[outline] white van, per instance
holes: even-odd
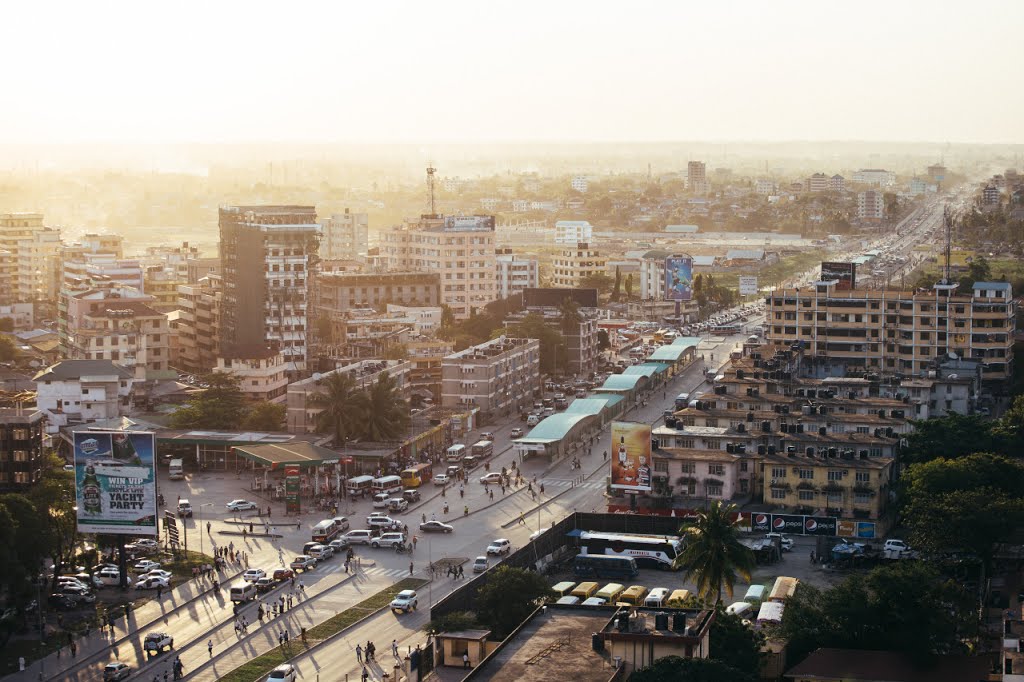
[[[402,492],[403,486],[401,477],[396,475],[391,475],[373,479],[371,489],[374,494]]]
[[[666,588],[658,587],[651,590],[644,601],[644,606],[649,607],[660,608],[664,606],[664,603],[669,594],[669,590]]]
[[[257,589],[254,581],[253,583],[243,581],[230,588],[230,598],[232,602],[248,602],[255,598],[257,594]]]
[[[349,479],[346,484],[349,497],[360,497],[364,496],[370,492],[372,483],[374,478],[368,475],[361,475]]]
[[[541,416],[534,414],[530,414],[527,419],[527,424],[529,427],[533,427],[539,424],[541,420]]]
[[[462,444],[454,444],[446,450],[446,461],[453,463],[460,463],[465,455],[466,453],[466,446]]]
[[[735,615],[741,618],[749,618],[753,612],[753,605],[747,602],[736,602],[729,605],[726,609],[727,614]]]
[[[183,467],[183,459],[172,459],[169,463],[169,480],[183,480],[185,477]]]

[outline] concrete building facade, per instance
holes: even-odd
[[[552,286],[563,288],[581,288],[584,279],[592,275],[604,274],[606,269],[606,259],[596,248],[592,248],[588,243],[582,242],[574,245],[566,245],[553,260],[553,269]]]
[[[61,427],[81,423],[106,420],[130,414],[132,409],[133,372],[109,360],[64,360],[37,373],[33,380],[36,384],[37,408],[46,415],[46,432],[52,434],[57,433]]]
[[[505,299],[519,294],[527,288],[534,288],[539,286],[539,264],[537,259],[524,258],[511,253],[501,253],[496,256],[498,298]]]
[[[342,214],[334,214],[321,222],[322,234],[319,251],[321,258],[327,260],[355,260],[366,256],[369,248],[368,227],[368,213],[353,213],[346,209]]]
[[[540,349],[538,339],[524,339],[501,337],[447,356],[442,360],[442,407],[475,407],[486,413],[494,415],[518,414],[526,404],[531,404],[535,393],[540,387]]]

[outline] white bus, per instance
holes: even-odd
[[[466,453],[466,446],[462,444],[455,444],[448,448],[446,452],[446,460],[450,463],[460,463],[465,455]]]
[[[347,492],[350,497],[363,497],[371,491],[371,485],[374,479],[371,475],[361,475],[350,478],[346,483]]]
[[[389,475],[373,479],[371,486],[372,493],[387,493],[400,492],[403,490],[403,486],[401,477],[396,475]]]
[[[579,535],[580,553],[585,554],[600,554],[618,556],[629,556],[635,559],[639,567],[655,568],[666,570],[679,570],[681,566],[680,559],[683,549],[683,543],[680,537],[648,535],[607,533],[583,531]]]

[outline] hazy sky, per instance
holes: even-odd
[[[406,2],[346,0],[331,2],[90,2],[6,2],[0,10],[3,97],[0,107],[0,142],[128,141],[132,142],[339,141],[392,142],[676,140],[862,140],[1024,142],[1024,92],[1018,71],[1024,57],[1024,2],[747,2],[680,1]]]

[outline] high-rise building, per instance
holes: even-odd
[[[597,250],[592,248],[586,243],[565,246],[558,255],[554,258],[552,283],[554,287],[571,288],[580,288],[584,279],[592,275],[605,272],[606,266],[606,259]]]
[[[587,177],[582,175],[575,175],[571,180],[571,188],[581,193],[587,193],[589,186],[589,181]]]
[[[829,190],[829,177],[823,173],[818,172],[814,174],[807,179],[806,187],[808,192],[824,192]]]
[[[872,190],[862,192],[858,193],[858,218],[863,221],[880,222],[885,218],[885,210],[884,197],[882,191]]]
[[[201,279],[194,284],[178,285],[178,315],[177,324],[179,351],[178,362],[183,371],[199,374],[212,371],[216,364],[220,348],[220,311],[222,291],[222,283],[219,275],[212,274]]]
[[[880,187],[888,187],[894,185],[896,180],[896,176],[894,172],[882,169],[862,169],[855,172],[853,176],[853,182],[856,184],[876,185]]]
[[[520,293],[527,288],[539,287],[539,267],[538,260],[514,255],[509,248],[507,253],[500,253],[496,255],[498,298],[505,299]]]
[[[520,413],[540,388],[540,349],[538,339],[512,338],[502,336],[481,344],[467,348],[444,358],[442,362],[442,379],[441,400],[444,407],[453,408],[467,406],[476,407],[488,415],[496,416]]]
[[[589,221],[569,220],[556,221],[555,228],[555,244],[567,244],[574,245],[581,242],[590,243],[593,239],[593,228]]]
[[[495,243],[495,224],[493,216],[423,216],[420,221],[389,229],[381,233],[381,261],[387,269],[400,272],[423,271],[439,273],[441,278],[441,302],[450,307],[456,319],[468,319],[472,312],[497,299]]]
[[[701,161],[689,161],[687,167],[687,185],[691,192],[698,194],[705,194],[708,190],[708,186],[706,174],[706,164]]]
[[[306,331],[308,327],[307,306],[310,269],[318,259],[317,242],[321,229],[313,206],[272,205],[268,206],[224,206],[219,210],[220,248],[223,287],[220,336],[221,356],[228,359],[265,356],[268,346],[277,347],[284,357],[291,374],[305,372],[307,360]]]
[[[8,213],[0,215],[0,249],[11,253],[17,267],[13,283],[12,299],[16,302],[37,302],[52,305],[57,295],[58,279],[56,275],[59,271],[57,253],[61,244],[59,230],[44,226],[42,213]]]
[[[832,192],[845,192],[845,178],[841,175],[837,174],[829,178],[829,183],[828,190]]]
[[[346,208],[343,214],[332,214],[330,218],[324,219],[321,223],[323,232],[319,249],[320,258],[326,260],[355,260],[366,256],[368,251],[368,213],[352,213]]]

